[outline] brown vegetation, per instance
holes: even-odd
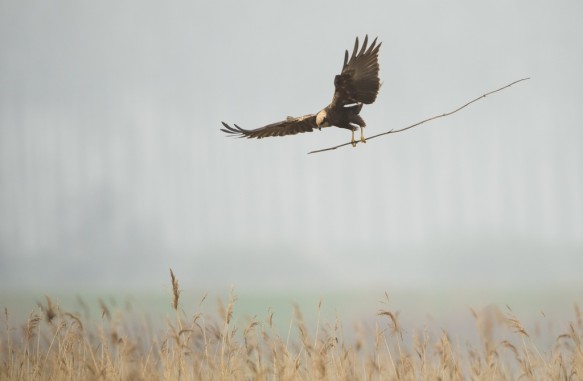
[[[384,308],[377,312],[376,324],[358,324],[350,339],[345,339],[341,322],[320,323],[320,313],[314,328],[309,328],[297,308],[294,317],[295,324],[287,335],[282,335],[273,323],[273,313],[263,319],[250,318],[243,324],[236,325],[233,316],[236,299],[232,292],[228,304],[221,305],[215,317],[196,312],[189,318],[180,307],[180,292],[177,278],[171,273],[172,290],[171,305],[175,317],[168,320],[160,332],[147,323],[138,323],[125,312],[100,300],[101,317],[99,321],[63,310],[47,296],[19,328],[12,325],[8,308],[4,307],[4,328],[0,337],[0,380],[332,380],[578,380],[583,378],[583,314],[575,305],[574,320],[564,328],[564,333],[549,341],[548,347],[538,348],[527,329],[507,306],[505,313],[494,307],[480,311],[471,310],[480,340],[476,343],[460,343],[447,332],[407,332],[395,311]],[[503,326],[507,336],[499,339],[493,332]]]

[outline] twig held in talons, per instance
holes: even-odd
[[[451,115],[465,108],[473,103],[490,95],[503,90],[513,85],[526,80],[530,79],[530,77],[522,78],[495,90],[486,93],[449,112],[434,116],[411,125],[397,130],[393,129],[366,138],[367,141],[384,135],[391,134],[404,131],[420,125],[433,120]],[[308,154],[318,153],[328,151],[334,150],[341,147],[352,145],[352,142],[349,142],[332,147],[317,150],[309,152]],[[354,143],[359,143],[359,140]]]

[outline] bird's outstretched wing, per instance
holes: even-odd
[[[225,128],[220,130],[228,134],[239,137],[254,138],[260,139],[266,137],[279,136],[294,135],[299,133],[310,132],[317,128],[315,114],[311,114],[300,117],[287,117],[286,120],[267,125],[263,127],[251,130],[244,129],[234,124],[234,128],[224,122],[221,122]]]
[[[336,76],[334,81],[335,91],[331,106],[336,107],[340,107],[348,104],[359,103],[369,104],[375,101],[380,87],[378,54],[381,43],[376,44],[377,40],[376,37],[367,50],[368,40],[368,34],[360,50],[358,37],[357,36],[352,54],[349,61],[349,53],[346,49],[342,73]]]

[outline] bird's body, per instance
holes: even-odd
[[[336,107],[328,106],[317,114],[316,115],[316,124],[321,127],[335,126],[341,128],[353,130],[355,125],[362,127],[366,126],[365,122],[359,114],[362,108],[362,104],[355,104],[357,105]],[[318,123],[319,119],[324,123]]]
[[[352,131],[352,142],[355,146],[354,131],[360,127],[361,131],[361,141],[366,143],[363,130],[366,125],[360,114],[363,104],[372,104],[376,99],[380,86],[378,57],[378,53],[381,43],[377,45],[376,38],[367,50],[368,37],[367,35],[359,52],[359,43],[357,37],[353,52],[349,61],[349,54],[346,50],[342,72],[334,78],[335,92],[331,103],[316,114],[311,114],[296,118],[290,117],[283,121],[267,125],[263,127],[251,130],[244,129],[236,125],[232,127],[222,121],[224,127],[222,131],[235,136],[260,139],[265,137],[293,135],[299,133],[308,132],[325,127],[334,126]]]

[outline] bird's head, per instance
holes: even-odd
[[[329,127],[330,125],[327,120],[327,114],[326,110],[321,110],[316,116],[316,124],[319,129],[320,129],[323,127]]]

